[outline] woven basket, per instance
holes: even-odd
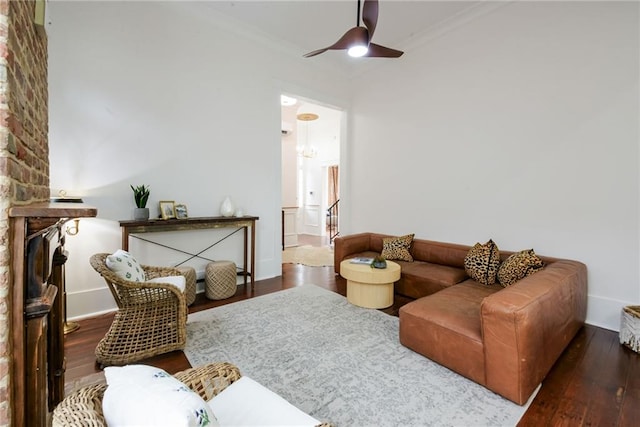
[[[207,299],[218,300],[225,299],[235,295],[237,288],[236,278],[237,276],[235,263],[231,261],[215,261],[208,264],[207,263],[205,277],[205,291]]]
[[[621,324],[619,336],[620,340],[620,343],[624,345],[635,352],[640,353],[640,306],[627,306],[623,308],[621,315]]]
[[[187,305],[191,305],[195,302],[196,294],[196,272],[193,267],[185,266],[176,267],[185,278],[186,283],[185,290],[185,298]]]

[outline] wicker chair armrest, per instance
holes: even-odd
[[[128,281],[121,281],[116,285],[129,288],[128,293],[128,299],[131,301],[136,301],[140,302],[142,297],[146,302],[163,301],[171,297],[175,299],[180,306],[184,306],[185,316],[187,313],[186,297],[182,291],[172,284],[164,283],[131,282]],[[142,291],[136,292],[136,289],[140,290],[145,289],[153,290],[155,292],[144,292]],[[119,291],[121,295],[121,298],[125,298],[122,291]]]
[[[102,410],[102,399],[107,386],[106,382],[94,385],[85,387],[75,391],[69,395],[55,408],[52,418],[52,427],[107,427]]]
[[[118,276],[114,273],[110,272],[111,273],[103,273],[103,277],[113,284],[113,285],[128,289],[131,292],[137,289],[161,289],[165,291],[154,294],[148,294],[147,297],[156,300],[166,298],[172,293],[178,300],[185,300],[186,305],[186,300],[183,293],[174,285],[170,283],[152,282],[148,282],[130,281]]]
[[[141,265],[145,273],[147,280],[154,279],[159,277],[176,276],[182,276],[181,272],[177,269],[172,267],[163,267],[159,266]]]
[[[223,362],[215,362],[176,373],[175,377],[199,394],[204,400],[209,401],[223,390],[241,377],[241,373],[237,367],[229,363]]]
[[[168,284],[161,286],[157,286],[163,284],[157,283],[151,283],[126,280],[111,270],[106,265],[105,260],[108,255],[107,253],[101,253],[91,256],[90,263],[92,266],[107,282],[131,288],[146,287],[165,287],[172,286],[175,290],[175,286]],[[153,279],[159,277],[174,276],[178,276],[182,275],[179,270],[171,267],[158,267],[141,265],[145,272],[145,276],[149,279]]]

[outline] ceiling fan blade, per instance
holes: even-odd
[[[329,48],[329,47],[321,49],[320,49],[304,54],[303,57],[307,58],[315,56],[325,52],[330,49]]]
[[[374,57],[393,58],[397,58],[403,55],[404,52],[372,43],[370,42],[368,51],[365,57]]]
[[[362,13],[362,19],[364,24],[367,28],[369,32],[369,37],[372,38],[377,24],[379,9],[378,4],[378,0],[364,0],[364,3]]]
[[[332,45],[328,47],[310,52],[302,56],[311,57],[322,53],[328,50],[336,50],[347,49],[354,44],[358,42],[365,44],[365,45],[369,43],[369,35],[367,29],[363,27],[354,27],[349,30],[336,42]]]

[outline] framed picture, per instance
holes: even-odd
[[[186,205],[182,204],[176,204],[175,207],[175,215],[177,219],[184,219],[188,217],[187,209]]]
[[[174,201],[160,201],[159,203],[159,207],[162,219],[169,219],[174,218],[176,217],[175,210],[175,205]]]

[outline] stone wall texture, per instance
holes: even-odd
[[[48,101],[47,70],[47,39],[42,27],[37,27],[34,23],[36,1],[0,0],[0,426],[11,426],[11,418],[10,371],[12,356],[10,337],[12,308],[11,303],[11,245],[9,229],[8,210],[9,206],[49,200]]]

